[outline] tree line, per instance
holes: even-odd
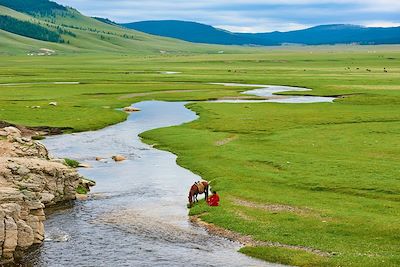
[[[0,5],[2,5],[17,11],[30,14],[33,15],[38,14],[42,16],[52,15],[54,10],[64,11],[68,10],[63,6],[51,1],[45,0],[0,0]]]
[[[39,25],[26,21],[22,21],[9,16],[0,15],[0,29],[16,34],[40,40],[52,42],[63,43],[65,42],[59,33],[48,29]]]

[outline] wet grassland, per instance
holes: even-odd
[[[0,120],[30,126],[70,127],[70,131],[94,130],[125,120],[127,115],[117,109],[143,100],[192,101],[187,106],[201,116],[198,120],[184,125],[154,130],[141,134],[146,142],[177,154],[179,164],[209,180],[222,197],[221,207],[211,209],[202,203],[190,211],[191,215],[198,215],[202,220],[251,237],[256,245],[243,248],[243,253],[270,261],[303,266],[400,266],[400,80],[400,50],[398,46],[339,47],[321,47],[268,49],[263,53],[222,55],[115,55],[107,54],[67,55],[47,57],[3,56],[0,62]],[[250,88],[211,85],[217,82],[286,85],[310,88],[314,91],[285,93],[340,97],[333,103],[297,104],[261,103],[206,103],[202,100],[241,96],[240,92]]]

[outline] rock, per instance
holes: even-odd
[[[44,239],[44,222],[46,218],[44,210],[45,206],[55,205],[57,203],[76,199],[76,190],[79,185],[85,185],[88,189],[96,183],[87,179],[82,180],[82,176],[78,174],[76,170],[64,165],[65,160],[59,159],[50,160],[48,152],[45,146],[39,142],[21,136],[21,131],[14,127],[0,128],[0,136],[7,137],[0,139],[1,152],[0,157],[0,264],[13,262],[14,256],[20,256],[23,252],[34,244],[41,244]]]
[[[50,102],[49,105],[52,106],[58,106],[58,103],[56,102]]]
[[[76,199],[80,201],[86,201],[88,199],[88,195],[84,194],[78,194],[78,192],[76,195]]]
[[[11,127],[6,127],[1,131],[5,131],[7,136],[17,137],[21,138],[22,134],[21,136],[21,131],[15,127],[9,126]]]
[[[5,215],[4,211],[0,209],[0,259],[2,256],[2,251],[3,245],[5,238],[5,224],[4,219]]]
[[[91,168],[93,167],[89,164],[81,163],[77,166],[80,168]]]
[[[16,222],[18,231],[17,236],[17,246],[22,249],[26,249],[33,245],[34,240],[34,236],[32,228],[27,225],[23,220],[19,220]]]
[[[6,259],[13,259],[14,255],[13,254],[17,246],[18,236],[18,232],[17,225],[12,217],[9,216],[5,216],[4,222],[5,228],[5,236],[3,246],[3,254],[2,256]]]
[[[104,159],[100,157],[96,157],[95,159],[96,161],[100,161],[104,160]]]
[[[14,142],[23,143],[22,138],[21,131],[18,129],[14,127],[7,127],[2,130],[5,131],[7,139],[10,142]]]
[[[34,238],[34,244],[41,244],[44,239],[44,225],[42,221],[37,217],[32,215],[31,214],[28,218],[26,223],[30,226],[33,232]]]
[[[121,155],[115,155],[117,156],[113,156],[112,159],[116,162],[121,162],[126,160],[126,157],[125,157]]]
[[[15,203],[5,203],[7,204],[2,204],[1,207],[5,215],[10,217],[15,221],[16,221],[20,218],[21,206]]]
[[[55,198],[56,197],[52,194],[47,192],[44,192],[40,193],[40,201],[44,204],[48,204],[52,203]]]
[[[36,210],[32,210],[30,211],[31,215],[35,216],[37,217],[39,221],[45,221],[46,219],[45,213],[43,209],[34,209]]]
[[[9,134],[3,129],[0,129],[0,136],[5,137]]]
[[[137,112],[142,111],[138,108],[137,108],[130,106],[131,107],[126,107],[122,109],[126,112]]]
[[[96,185],[96,182],[88,179],[82,178],[81,180],[81,184],[86,185],[88,185],[88,187],[92,187]]]
[[[21,165],[16,171],[18,175],[23,176],[25,176],[30,173],[30,169],[29,169],[25,166]]]
[[[58,163],[65,165],[66,165],[65,159],[52,159],[49,161],[53,162]]]

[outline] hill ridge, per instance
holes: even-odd
[[[205,24],[196,22],[175,20],[151,20],[120,24],[125,27],[151,34],[179,39],[192,42],[215,44],[244,45],[280,45],[288,43],[308,45],[341,44],[350,44],[354,43],[363,44],[400,44],[400,27],[369,27],[351,24],[333,24],[319,25],[305,29],[283,32],[279,31],[259,33],[244,33],[232,32]]]

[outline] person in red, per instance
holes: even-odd
[[[219,196],[216,191],[212,191],[213,195],[212,196],[208,198],[207,202],[209,206],[219,206],[219,202],[220,200]]]

